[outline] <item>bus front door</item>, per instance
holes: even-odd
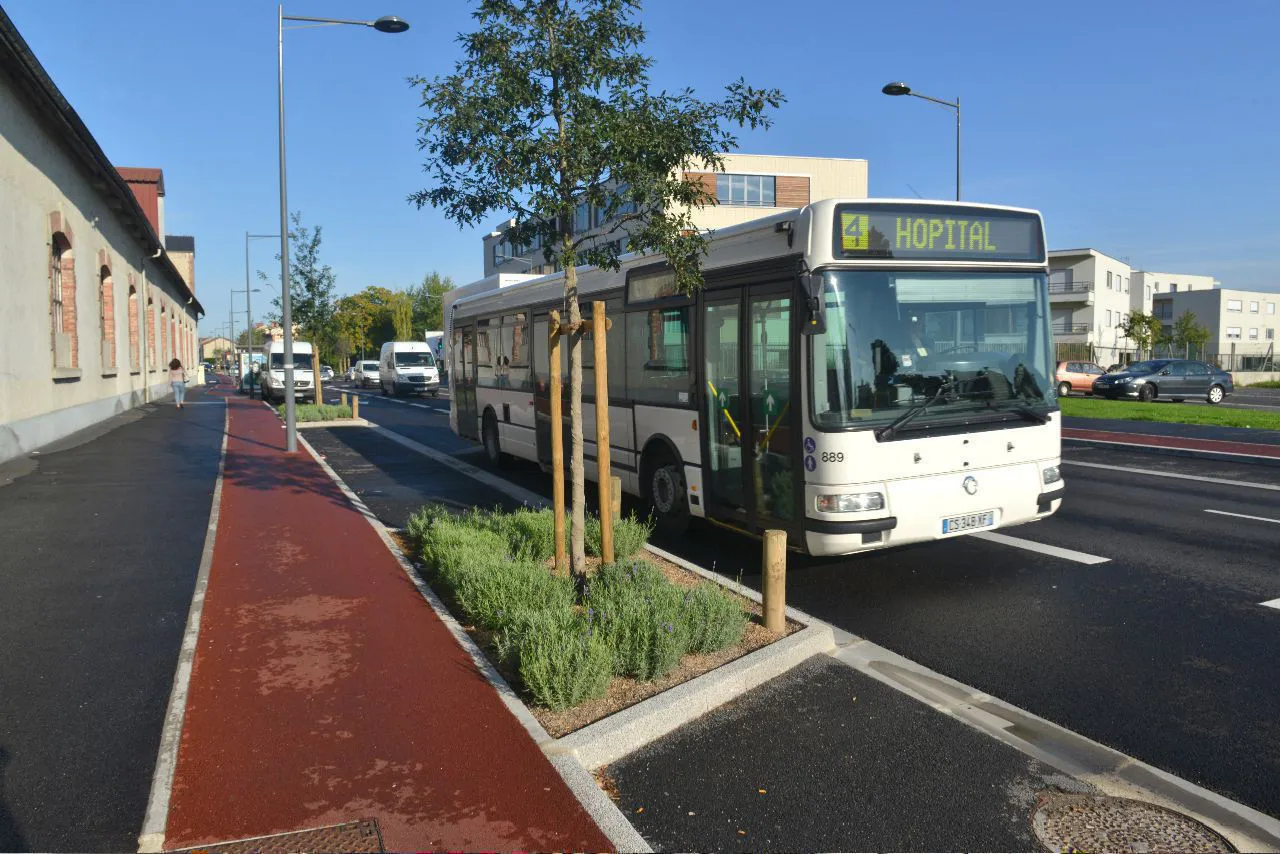
[[[453,392],[457,414],[458,434],[462,438],[479,439],[476,392],[475,326],[467,326],[454,331],[453,362],[451,368]]]
[[[793,317],[791,293],[776,287],[756,287],[728,299],[709,295],[703,303],[703,336],[705,469],[704,474],[708,515],[749,531],[781,529],[797,537],[798,483],[794,442],[798,417],[792,399],[796,361],[792,352]]]

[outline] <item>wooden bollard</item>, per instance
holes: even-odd
[[[351,398],[352,418],[359,418],[359,396],[353,394]]]
[[[348,395],[345,391],[340,394],[340,405],[344,407],[349,406]]]
[[[611,507],[613,519],[617,521],[621,519],[621,482],[619,476],[610,476],[610,490],[612,498]]]
[[[785,531],[773,530],[765,530],[763,543],[762,592],[765,629],[773,633],[781,634],[785,627],[785,596],[786,550],[787,539]]]

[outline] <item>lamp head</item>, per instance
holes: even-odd
[[[896,96],[908,95],[912,93],[909,86],[902,82],[891,82],[882,87],[882,92],[887,95]]]
[[[383,16],[374,21],[372,25],[379,32],[395,34],[407,31],[410,28],[409,23],[398,17],[394,16]]]

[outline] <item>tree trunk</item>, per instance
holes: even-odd
[[[580,578],[585,575],[585,474],[583,441],[582,372],[582,317],[579,303],[576,270],[572,264],[565,264],[565,290],[569,322],[572,332],[569,338],[570,409],[571,457],[570,469],[571,487],[571,524],[570,555],[571,573]]]

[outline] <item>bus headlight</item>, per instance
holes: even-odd
[[[869,493],[816,495],[815,500],[816,511],[824,513],[850,512],[880,510],[884,508],[884,495],[879,492],[867,492]]]
[[[1061,478],[1059,466],[1055,465],[1046,467],[1042,471],[1043,484],[1047,485],[1059,482]]]

